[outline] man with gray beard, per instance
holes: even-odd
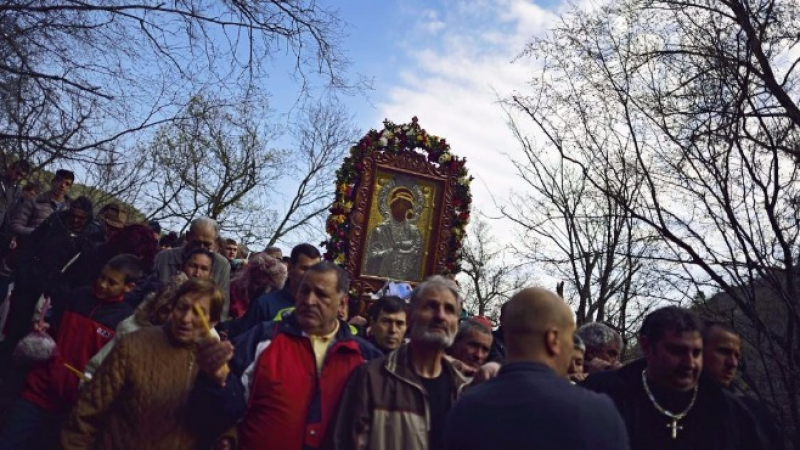
[[[445,357],[445,349],[452,345],[458,329],[458,321],[461,309],[455,284],[442,276],[433,276],[420,283],[411,294],[408,321],[411,341],[383,358],[371,361],[355,370],[349,381],[341,402],[333,431],[333,449],[374,450],[395,449],[422,450],[444,448],[444,427],[447,414],[468,381]]]

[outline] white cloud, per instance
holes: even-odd
[[[512,62],[532,36],[542,34],[557,18],[556,14],[526,0],[460,0],[447,3],[441,13],[427,11],[416,16],[421,22],[414,28],[422,32],[411,35],[401,44],[408,54],[408,63],[400,74],[400,84],[389,89],[378,104],[378,124],[384,118],[400,123],[410,122],[412,116],[418,116],[421,126],[429,132],[446,138],[455,154],[467,158],[469,171],[477,180],[472,186],[475,207],[490,215],[497,215],[495,201],[502,203],[518,180],[511,158],[518,157],[522,153],[506,124],[506,117],[497,99],[523,88],[533,73],[531,62],[524,60]],[[497,235],[512,238],[509,223],[493,223]]]

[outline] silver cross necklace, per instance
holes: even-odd
[[[677,435],[678,431],[684,428],[677,423],[684,418],[685,418],[694,405],[697,397],[698,389],[698,384],[695,384],[692,397],[690,402],[686,409],[679,413],[674,413],[665,409],[658,404],[648,385],[646,375],[646,368],[642,372],[642,380],[646,394],[658,412],[669,417],[672,421],[665,426],[671,429],[671,433],[672,439],[677,439]]]

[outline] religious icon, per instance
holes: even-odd
[[[366,243],[366,250],[362,270],[362,274],[397,280],[414,281],[420,280],[423,261],[424,238],[419,225],[426,202],[421,187],[408,177],[398,176],[387,179],[378,191],[377,202],[381,222],[369,231]]]

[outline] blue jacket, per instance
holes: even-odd
[[[217,327],[221,330],[227,332],[229,339],[242,335],[262,323],[274,320],[279,311],[288,308],[293,307],[295,303],[294,299],[285,286],[283,289],[260,295],[250,304],[245,315],[237,319],[222,323]]]
[[[497,377],[467,391],[453,408],[448,417],[446,428],[446,449],[451,450],[509,450],[520,449],[555,450],[578,450],[582,449],[603,450],[628,450],[628,442],[624,423],[611,400],[607,396],[590,392],[560,377],[550,368],[542,364],[531,362],[514,362],[503,365]]]

